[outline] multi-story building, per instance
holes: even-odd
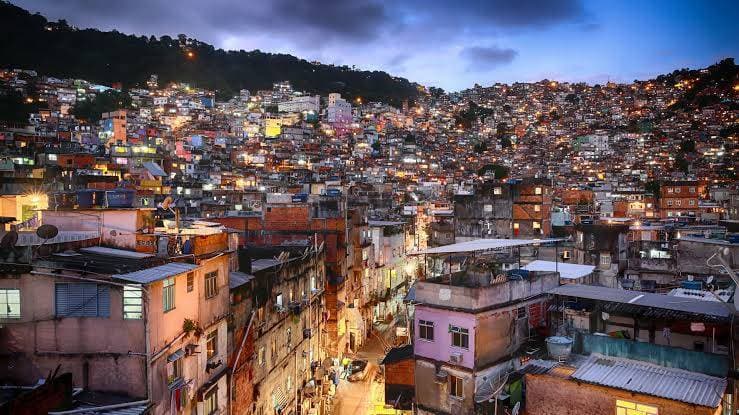
[[[228,353],[227,318],[229,311],[228,273],[230,257],[227,253],[229,245],[212,229],[204,235],[191,234],[191,254],[170,259],[166,250],[159,254],[99,246],[100,235],[98,230],[60,230],[58,239],[43,240],[31,232],[19,238],[26,242],[30,256],[44,245],[43,258],[37,255],[29,265],[0,273],[0,291],[12,306],[9,313],[0,314],[3,324],[2,349],[9,352],[1,356],[6,378],[22,385],[34,384],[53,370],[71,373],[74,385],[87,391],[122,396],[122,401],[146,402],[150,413],[161,414],[178,412],[204,414],[226,411],[228,407],[227,360]],[[56,216],[54,223],[70,222],[69,229],[81,216]]]
[[[318,114],[320,110],[320,96],[316,95],[315,96],[305,95],[306,96],[293,97],[288,101],[280,102],[278,105],[278,111],[281,112],[300,112],[298,113],[309,112],[314,114]]]
[[[667,181],[660,184],[660,198],[659,202],[661,218],[674,218],[685,217],[695,219],[699,211],[699,201],[705,190],[705,185],[697,181]]]
[[[546,291],[559,285],[559,276],[553,272],[524,272],[514,275],[503,273],[500,266],[492,265],[500,255],[485,255],[482,251],[507,247],[529,245],[531,241],[514,242],[510,240],[488,239],[476,248],[468,248],[464,243],[429,249],[419,254],[448,258],[452,255],[463,256],[467,259],[465,269],[454,267],[451,273],[442,269],[415,283],[414,353],[415,357],[415,393],[418,411],[423,414],[444,414],[475,413],[493,410],[493,393],[512,370],[519,365],[518,354],[530,337],[543,323],[546,310]]]
[[[313,408],[320,407],[320,393],[314,393],[317,385],[323,384],[326,380],[321,376],[314,378],[314,363],[322,362],[325,357],[322,346],[325,341],[323,299],[325,275],[323,244],[311,244],[303,246],[294,245],[262,247],[250,247],[240,252],[241,271],[245,277],[238,286],[234,284],[234,304],[247,304],[233,315],[246,329],[234,336],[234,348],[232,358],[234,362],[233,398],[236,403],[234,413],[241,414],[264,413],[305,413]],[[254,314],[245,315],[250,309]]]

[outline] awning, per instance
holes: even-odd
[[[521,268],[530,271],[538,271],[559,272],[561,278],[568,279],[578,279],[586,276],[594,272],[595,266],[548,261],[536,260]]]
[[[465,253],[491,250],[510,247],[528,246],[556,242],[565,240],[564,238],[552,239],[492,239],[484,238],[470,241],[452,244],[416,252],[409,253],[408,255],[441,254],[460,253]]]
[[[185,353],[183,349],[178,349],[173,353],[168,356],[167,359],[168,362],[173,362],[180,359],[181,358],[185,355]]]

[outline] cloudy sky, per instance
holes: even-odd
[[[739,57],[739,0],[612,0],[608,1],[548,0],[164,0],[10,0],[15,4],[54,20],[63,18],[75,26],[159,36],[183,33],[221,48],[289,53],[310,60],[382,70],[428,85],[457,91],[477,83],[486,85],[496,82],[535,81],[543,78],[596,83],[611,80],[628,82],[685,67],[703,67],[729,56]]]

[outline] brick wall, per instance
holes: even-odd
[[[526,388],[526,413],[530,415],[615,415],[615,404],[617,399],[654,406],[658,407],[659,415],[720,415],[720,408],[713,409],[651,396],[636,394],[627,391],[588,384],[550,375],[535,375],[527,374],[525,378]]]

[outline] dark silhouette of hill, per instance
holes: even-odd
[[[345,66],[314,64],[287,54],[272,54],[259,51],[226,51],[182,35],[172,38],[166,35],[160,38],[128,35],[115,31],[106,32],[93,29],[79,29],[69,26],[66,21],[50,22],[40,14],[34,14],[4,1],[0,1],[0,67],[32,69],[44,75],[84,79],[103,84],[121,83],[124,88],[143,86],[151,74],[157,74],[161,83],[176,81],[188,82],[198,87],[216,90],[220,98],[231,96],[243,88],[253,90],[270,89],[274,82],[289,80],[296,89],[323,94],[337,91],[350,99],[357,97],[396,104],[405,99],[411,99],[418,94],[417,85],[403,78],[394,77],[382,71],[357,71]]]

